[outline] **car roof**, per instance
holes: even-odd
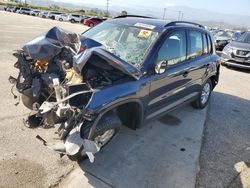
[[[120,24],[129,25],[144,24],[150,26],[154,26],[154,30],[163,30],[168,22],[165,20],[156,19],[152,18],[136,17],[122,17],[120,18],[112,19],[105,22],[108,22]]]
[[[114,18],[116,19],[111,19],[105,22],[107,22],[121,24],[133,26],[145,27],[144,28],[153,30],[161,32],[162,31],[168,27],[183,27],[197,29],[201,31],[201,30],[207,32],[205,31],[209,32],[205,29],[205,27],[199,24],[185,21],[172,21],[170,22],[166,20],[163,20],[149,17],[139,16],[130,15],[128,16],[121,16]]]

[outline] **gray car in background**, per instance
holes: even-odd
[[[58,15],[64,14],[61,12],[49,12],[47,17],[53,20],[55,20],[55,17]]]
[[[38,14],[39,17],[44,18],[48,18],[48,16],[49,12],[45,11],[41,12]]]
[[[220,31],[218,32],[214,35],[215,43],[216,50],[222,51],[225,46],[229,43],[230,43],[232,39],[232,35],[233,33],[226,31]]]
[[[21,7],[20,9],[16,11],[17,13],[22,14],[30,15],[30,13],[32,10],[28,8]]]
[[[223,50],[221,58],[222,64],[226,65],[240,68],[249,69],[250,71],[250,30],[249,32],[245,32],[239,39],[228,44]]]

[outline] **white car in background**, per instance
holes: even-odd
[[[68,21],[68,14],[60,14],[62,15],[57,15],[55,16],[55,20],[62,21]]]
[[[84,17],[82,15],[76,14],[69,14],[68,17],[68,21],[70,21],[72,23],[81,22],[81,21]]]
[[[30,15],[34,16],[38,16],[40,12],[40,10],[31,10]]]
[[[41,12],[40,12],[38,16],[42,18],[48,18],[48,16],[49,12],[45,11]]]
[[[20,9],[16,11],[17,13],[22,14],[30,15],[30,13],[32,10],[28,8],[21,7]]]
[[[55,17],[58,15],[65,14],[61,12],[49,12],[47,17],[53,20],[55,20]]]

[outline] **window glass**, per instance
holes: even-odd
[[[202,35],[201,32],[195,31],[191,31],[189,32],[190,44],[190,54],[188,55],[188,59],[195,58],[201,56],[203,53],[202,39]]]
[[[159,33],[153,30],[147,30],[143,28],[125,25],[110,23],[103,22],[95,27],[83,33],[83,36],[90,38],[100,43],[109,51],[120,58],[138,68],[140,68],[147,53],[150,48],[157,37]]]
[[[209,52],[208,46],[208,42],[207,38],[205,34],[203,34],[203,43],[204,45],[203,54],[208,54]]]
[[[173,65],[175,64],[186,60],[186,38],[185,31],[179,31],[172,33],[166,40],[159,51],[157,61],[167,61],[168,65]]]
[[[208,45],[208,49],[210,54],[212,53],[212,44],[213,46],[211,38],[209,35],[205,35],[207,36]]]

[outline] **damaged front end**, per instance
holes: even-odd
[[[37,138],[43,141],[44,145],[60,153],[69,155],[72,159],[76,156],[87,155],[92,163],[94,159],[94,154],[100,150],[100,145],[97,144],[91,136],[94,129],[96,114],[88,109],[92,96],[95,92],[99,91],[106,87],[128,80],[139,78],[140,72],[135,68],[117,57],[100,46],[87,49],[78,54],[81,44],[78,35],[55,27],[46,33],[30,42],[14,54],[18,59],[14,66],[19,70],[18,78],[10,77],[9,81],[16,86],[17,91],[20,93],[23,104],[32,111],[25,121],[25,125],[32,128],[39,126],[48,127],[60,124],[57,133],[62,142],[59,144],[49,144],[39,136]]]

